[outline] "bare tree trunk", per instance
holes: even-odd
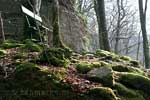
[[[138,38],[138,42],[137,53],[136,59],[139,60],[139,56],[140,44],[141,44],[140,41],[140,36],[141,38],[140,34],[141,36],[141,32],[140,30]]]
[[[53,13],[52,11],[53,15],[52,25],[53,27],[53,46],[56,47],[64,47],[64,45],[62,41],[61,41],[59,27],[59,1],[57,0],[53,0]]]
[[[110,51],[110,47],[108,37],[107,26],[106,25],[105,10],[105,5],[104,0],[94,0],[95,6],[95,10],[97,18],[99,29],[99,39],[100,49],[101,49],[105,50]]]
[[[119,40],[120,32],[120,21],[121,17],[120,8],[119,2],[120,4],[120,0],[117,0],[117,3],[118,13],[117,26],[116,33],[115,42],[116,40],[115,45],[115,53],[118,54],[119,52],[118,48],[119,44]]]
[[[143,49],[145,61],[145,66],[146,68],[150,68],[150,56],[149,53],[150,55],[149,50],[149,45],[147,36],[146,25],[146,14],[147,4],[147,0],[146,0],[144,12],[143,9],[143,0],[139,0],[139,8],[140,20],[142,33],[143,39],[143,47],[144,51]]]
[[[5,37],[3,25],[3,21],[2,16],[0,11],[0,30],[2,37],[3,41],[5,41]]]

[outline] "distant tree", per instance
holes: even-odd
[[[106,25],[105,10],[105,4],[104,0],[94,0],[95,8],[95,10],[97,18],[99,31],[99,39],[100,49],[101,49],[105,50],[110,51],[110,47],[108,37],[107,26]]]
[[[148,0],[145,1],[145,9],[143,6],[143,0],[139,0],[139,9],[140,21],[142,33],[143,39],[143,51],[145,59],[145,66],[146,68],[150,68],[150,57],[149,46],[147,34],[146,27],[146,18],[147,4]]]
[[[109,38],[111,48],[115,53],[120,54],[130,55],[132,50],[133,49],[138,45],[131,46],[137,41],[132,42],[135,38],[138,33],[137,24],[138,20],[136,16],[137,12],[137,10],[136,9],[132,9],[132,7],[131,3],[127,0],[107,0],[106,3],[106,13],[107,23],[107,27]],[[133,53],[132,54],[133,56]]]

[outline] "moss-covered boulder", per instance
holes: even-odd
[[[102,50],[97,50],[95,54],[95,56],[103,58],[102,57],[104,58],[102,59],[113,60],[118,60],[119,58],[119,56],[111,52],[106,51]]]
[[[112,69],[115,71],[122,72],[129,72],[134,73],[143,74],[145,73],[141,70],[143,69],[132,67],[133,66],[121,65],[112,65]]]
[[[117,92],[117,93],[119,96],[121,100],[145,100],[143,96],[143,94],[142,96],[138,90],[135,90],[128,88],[122,84],[116,82],[114,86],[114,88]]]
[[[118,79],[120,83],[124,84],[124,85],[134,89],[143,91],[144,93],[150,95],[150,90],[149,92],[150,88],[150,79],[147,77],[133,73],[119,73],[118,77],[119,75],[119,79]]]
[[[59,48],[49,48],[51,49],[47,49],[42,52],[39,56],[39,61],[43,63],[45,63],[56,66],[66,67],[69,63],[69,59],[71,54],[69,53],[67,53],[67,51],[63,49]]]
[[[91,70],[95,68],[98,68],[103,67],[103,63],[102,65],[101,62],[93,62],[91,63],[83,61],[80,61],[80,62],[76,64],[76,68],[79,73],[84,74],[85,74]]]
[[[117,100],[117,98],[112,89],[111,88],[103,87],[98,87],[91,89],[88,94],[90,99],[91,100]]]
[[[111,68],[106,67],[102,67],[100,68],[96,68],[87,73],[87,76],[89,80],[96,82],[100,82],[101,83],[105,86],[112,87],[114,84],[114,75]]]
[[[87,62],[78,62],[80,63],[76,64],[76,68],[79,73],[85,74],[91,70],[92,68],[91,69],[91,64]]]

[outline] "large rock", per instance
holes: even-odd
[[[106,86],[113,86],[114,84],[114,78],[113,73],[111,68],[106,67],[102,67],[100,68],[96,68],[87,73],[87,75],[88,79],[95,82],[99,82],[105,85]]]
[[[75,11],[73,6],[74,4],[73,0],[59,0],[60,4],[60,29],[61,37],[64,43],[68,46],[74,50],[78,52],[84,51],[88,51],[90,47],[90,38],[91,38],[88,32],[87,33],[87,29],[83,19],[80,17],[78,15]],[[24,23],[20,7],[20,4],[14,0],[0,0],[0,9],[1,9],[4,20],[4,30],[6,35],[7,33],[7,36],[13,36],[18,39],[18,36],[20,40],[20,37],[23,32]],[[40,16],[41,16],[45,25],[46,26],[50,28],[52,27],[52,2],[49,2],[52,0],[42,0],[42,4],[40,12]]]

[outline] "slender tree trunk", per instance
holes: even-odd
[[[64,45],[62,41],[61,41],[59,29],[59,1],[57,0],[53,0],[53,13],[52,11],[53,15],[52,25],[53,27],[53,46],[56,47],[64,47]]]
[[[120,4],[120,0],[117,0],[117,3],[118,13],[117,26],[116,33],[115,42],[116,40],[115,45],[115,53],[118,54],[119,53],[118,46],[119,48],[119,43],[120,29],[120,21],[121,17],[120,8],[119,2]]]
[[[141,31],[139,33],[138,40],[137,53],[136,59],[139,60],[139,56],[140,46],[141,42],[140,44]]]
[[[144,52],[143,50],[145,61],[145,66],[146,68],[150,68],[150,57],[149,53],[150,55],[149,50],[149,45],[147,36],[146,25],[146,10],[147,8],[143,10],[143,0],[139,0],[139,8],[140,20],[142,33],[143,39],[143,48]],[[145,7],[147,7],[147,1],[145,4]]]
[[[104,0],[94,0],[95,6],[95,10],[97,17],[98,24],[99,28],[99,39],[100,49],[101,49],[105,50],[110,51],[110,47],[108,37],[107,26],[106,25],[105,10],[105,5]]]
[[[0,11],[0,30],[2,37],[3,41],[5,41],[5,37],[3,25],[3,21],[2,16]]]

